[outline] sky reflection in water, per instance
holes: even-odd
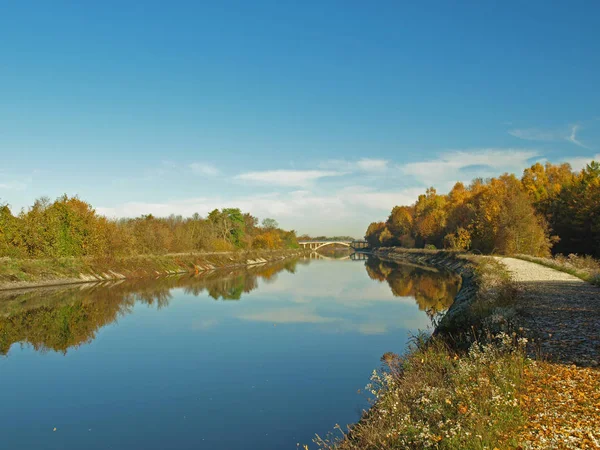
[[[368,402],[356,391],[364,386],[384,351],[403,351],[410,332],[429,327],[431,314],[448,307],[459,286],[459,279],[449,274],[377,261],[317,261],[301,260],[234,271],[148,281],[131,281],[103,286],[79,286],[0,295],[0,368],[0,431],[7,448],[124,449],[140,448],[273,449],[296,448],[296,443],[310,443],[314,433],[324,434],[336,425],[355,422]]]

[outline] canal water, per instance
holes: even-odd
[[[263,266],[200,275],[47,289],[15,293],[0,293],[0,436],[2,449],[245,449],[278,450],[312,445],[314,434],[325,435],[338,423],[343,427],[357,421],[369,402],[362,390],[385,351],[403,352],[411,333],[430,328],[432,319],[449,307],[461,284],[456,276],[427,268],[399,265],[374,259],[363,261],[328,261],[301,259]]]

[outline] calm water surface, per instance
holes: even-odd
[[[343,425],[355,422],[369,402],[360,393],[384,351],[402,352],[411,332],[429,327],[432,315],[448,307],[459,287],[459,280],[450,274],[373,260],[366,261],[328,261],[300,260],[230,272],[153,280],[0,294],[0,447],[8,449],[295,449],[297,443],[310,445],[315,432],[324,435],[338,423]]]

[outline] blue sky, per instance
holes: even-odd
[[[206,213],[215,207],[238,206],[259,216],[276,218],[282,226],[314,234],[362,234],[370,221],[384,219],[393,205],[411,203],[430,184],[445,192],[454,181],[521,171],[534,161],[568,161],[578,168],[600,153],[600,59],[599,2],[413,2],[258,1],[250,2],[62,2],[3,2],[0,6],[0,198],[18,211],[40,196],[78,195],[109,216],[122,216]]]

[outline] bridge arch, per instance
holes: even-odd
[[[315,251],[312,251],[308,257],[310,259],[329,260],[336,261],[351,260],[351,256],[349,255],[339,258],[330,257],[322,254]]]
[[[328,245],[339,245],[351,248],[355,250],[364,249],[368,248],[368,245],[366,241],[358,241],[300,241],[299,244],[302,248],[306,249],[310,249],[315,251],[319,249]]]
[[[314,250],[317,250],[328,245],[336,245],[336,244],[348,247],[351,247],[349,243],[343,242],[325,242],[318,246],[319,247],[314,248]]]
[[[337,241],[307,241],[298,243],[304,248],[308,248],[315,251],[319,249],[328,245],[340,245],[345,246],[350,248],[352,247],[351,242]]]

